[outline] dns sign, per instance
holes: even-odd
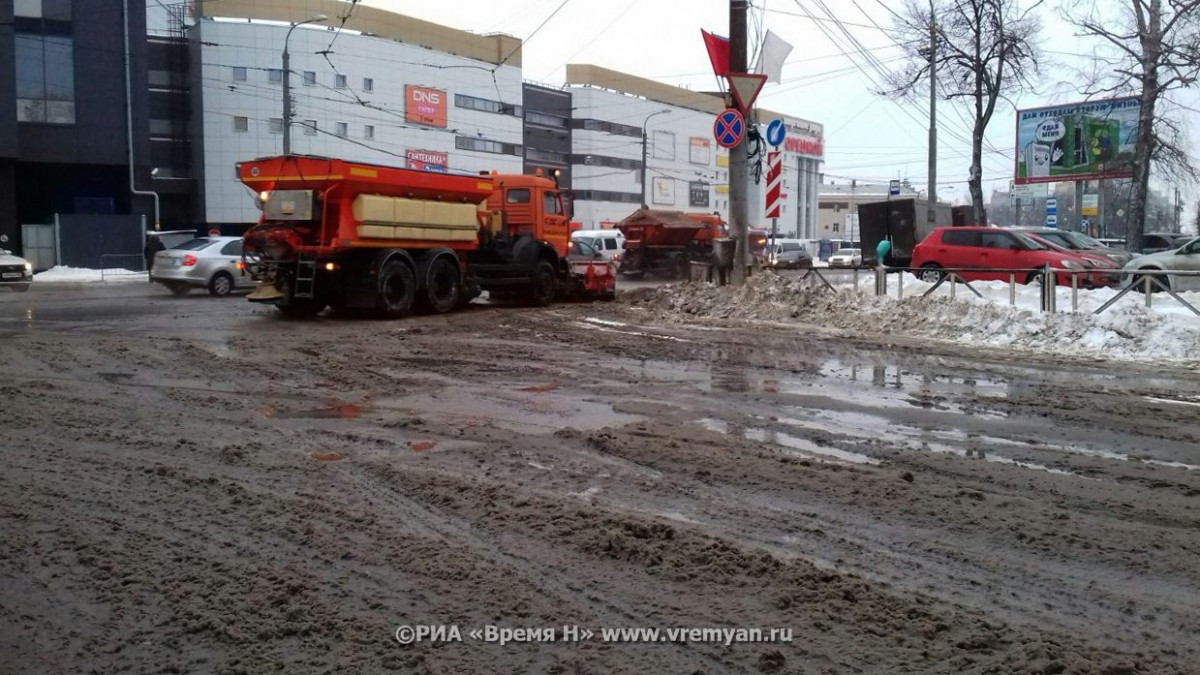
[[[447,93],[443,90],[411,85],[405,85],[405,92],[406,108],[405,115],[406,121],[430,126],[446,127],[447,121],[447,110],[446,105]]]

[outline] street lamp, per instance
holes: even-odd
[[[282,56],[283,80],[283,156],[290,156],[291,99],[290,92],[290,65],[288,45],[292,31],[298,26],[310,23],[325,22],[328,17],[323,14],[316,14],[308,19],[290,24],[290,28],[285,37],[284,48]]]
[[[647,126],[649,119],[657,115],[673,112],[665,108],[650,114],[645,118],[642,129],[642,140],[641,177],[642,205],[643,209],[648,208],[646,202],[647,137]]]

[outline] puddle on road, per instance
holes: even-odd
[[[635,422],[644,421],[644,417],[614,411],[611,405],[574,396],[560,391],[530,391],[508,390],[499,387],[488,390],[457,390],[452,397],[444,397],[431,393],[376,401],[378,408],[399,409],[432,419],[451,418],[457,423],[491,424],[511,432],[531,434],[547,434],[566,428],[589,430],[623,426]]]
[[[769,443],[781,447],[784,454],[817,461],[828,462],[877,465],[880,460],[861,454],[830,446],[826,446],[779,431],[753,427],[736,427],[733,431],[727,421],[711,418],[704,418],[696,422],[708,430],[727,435],[739,435],[747,439]]]

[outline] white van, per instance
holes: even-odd
[[[570,239],[582,241],[602,253],[605,260],[620,260],[624,250],[625,236],[620,230],[612,229],[604,230],[577,230],[571,233]]]

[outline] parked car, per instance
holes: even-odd
[[[1183,291],[1200,290],[1200,276],[1190,276],[1169,274],[1161,275],[1140,275],[1135,273],[1141,271],[1183,271],[1200,272],[1200,236],[1191,239],[1178,248],[1137,257],[1122,268],[1126,283],[1134,284],[1138,288],[1142,288],[1144,276],[1155,276],[1174,291]],[[1152,290],[1156,290],[1152,283]]]
[[[1084,234],[1067,230],[1048,228],[1017,228],[1018,231],[1033,235],[1042,240],[1076,252],[1094,260],[1096,255],[1102,256],[1120,267],[1132,260],[1135,254],[1122,249],[1110,247]]]
[[[601,253],[606,260],[620,260],[624,252],[625,234],[619,230],[612,229],[608,230],[577,230],[571,233],[570,237],[571,241],[582,241]]]
[[[7,250],[0,249],[0,286],[10,288],[17,292],[27,291],[33,279],[32,267],[31,263]]]
[[[840,248],[831,255],[828,261],[829,267],[862,267],[862,259],[861,250],[857,248]]]
[[[767,265],[773,269],[806,269],[813,267],[813,260],[810,254],[804,248],[799,248],[772,254],[768,260]]]
[[[914,250],[911,266],[919,269],[918,275],[923,281],[936,282],[942,278],[945,269],[961,268],[957,274],[966,281],[981,280],[1007,280],[1014,271],[1018,282],[1033,283],[1041,280],[1044,266],[1049,265],[1053,268],[1080,271],[1094,269],[1095,264],[1067,250],[1057,250],[1023,233],[1005,229],[972,226],[968,227],[936,227]],[[1079,285],[1100,286],[1107,284],[1104,273],[1080,275]],[[1070,274],[1055,275],[1058,285],[1071,285]]]
[[[1185,235],[1177,233],[1144,233],[1142,237],[1142,243],[1140,251],[1145,254],[1161,252],[1177,248],[1187,242],[1191,239],[1190,235]]]
[[[1057,244],[1049,238],[1044,237],[1040,234],[1026,233],[1030,237],[1039,242],[1048,246],[1051,250],[1068,255],[1076,255],[1084,259],[1091,267],[1104,272],[1094,275],[1077,275],[1079,285],[1094,288],[1104,286],[1115,286],[1120,284],[1122,277],[1120,270],[1121,266],[1107,256],[1090,251],[1073,250]],[[1070,283],[1069,275],[1066,282]]]
[[[192,289],[207,288],[213,296],[226,296],[237,288],[251,288],[255,283],[244,268],[243,253],[243,240],[239,237],[198,237],[156,253],[150,274],[151,281],[161,283],[177,296],[185,295]]]

